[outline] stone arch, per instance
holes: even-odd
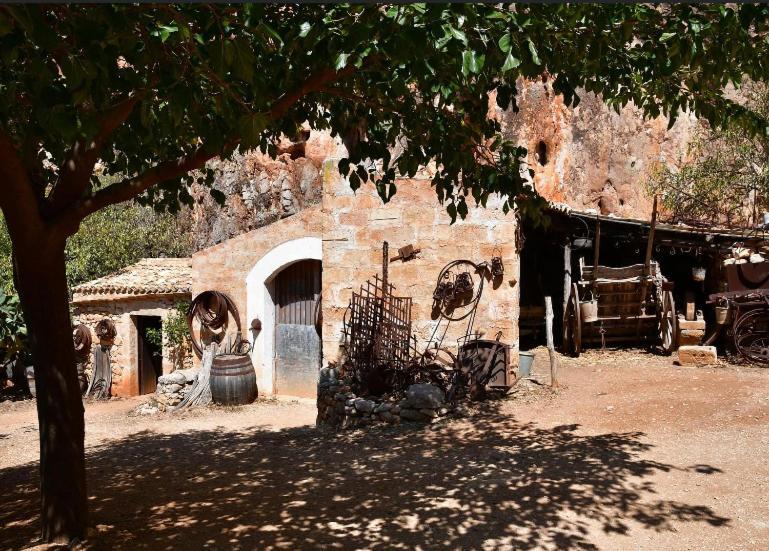
[[[251,332],[250,337],[254,342],[252,357],[257,376],[257,381],[260,393],[269,394],[274,393],[274,352],[275,306],[269,287],[277,274],[287,267],[299,261],[312,259],[322,261],[322,240],[317,237],[303,237],[285,242],[275,247],[265,254],[252,268],[246,278],[247,302],[247,327]],[[257,332],[251,331],[251,322],[256,319],[260,320],[262,328]]]

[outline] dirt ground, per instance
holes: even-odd
[[[520,385],[507,399],[479,405],[471,416],[422,427],[408,425],[336,434],[314,428],[314,403],[266,401],[242,408],[202,410],[178,416],[133,414],[139,398],[86,405],[87,453],[92,531],[84,547],[98,549],[766,549],[769,545],[769,370],[730,367],[687,369],[675,367],[669,359],[641,353],[589,353],[577,360],[561,358],[562,389],[555,393],[532,382]],[[34,545],[37,532],[37,426],[33,403],[0,404],[0,549],[18,549]],[[546,356],[537,355],[537,378],[545,382]]]

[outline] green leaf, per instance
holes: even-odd
[[[677,33],[673,32],[666,32],[662,34],[660,38],[660,42],[666,42],[673,38],[677,36]]]
[[[453,202],[448,205],[446,209],[451,219],[451,223],[453,224],[456,220],[457,216],[457,209],[456,205]]]
[[[343,158],[339,161],[338,165],[338,169],[341,175],[343,176],[347,176],[350,170],[350,160],[347,158]]]
[[[349,53],[339,53],[336,58],[334,65],[334,70],[339,70],[345,67],[347,63],[349,57]]]
[[[533,63],[537,65],[541,65],[541,61],[538,55],[537,49],[536,48],[532,40],[531,39],[527,39],[529,51],[531,54],[532,59]]]
[[[302,38],[306,37],[312,29],[312,24],[309,22],[305,21],[300,24],[300,31],[299,36]]]
[[[515,57],[511,50],[507,55],[504,63],[501,70],[504,72],[506,72],[516,68],[521,64],[521,60]]]
[[[468,42],[467,37],[464,32],[449,25],[448,28],[449,31],[454,38],[460,40],[465,46]]]
[[[502,52],[506,53],[511,51],[512,43],[512,35],[508,34],[503,34],[498,41],[498,45]]]
[[[353,191],[357,191],[360,187],[361,186],[361,182],[359,177],[356,172],[351,172],[349,175],[348,179],[350,184],[350,186]]]
[[[247,147],[256,147],[259,143],[262,131],[267,127],[269,120],[266,116],[260,113],[255,113],[242,116],[239,120],[238,130],[242,143]]]
[[[457,207],[457,214],[464,220],[466,217],[468,213],[468,207],[466,201],[462,198],[459,203]]]
[[[470,73],[478,74],[482,69],[485,62],[485,55],[480,55],[471,50],[464,50],[462,57],[462,74],[466,76]]]
[[[211,197],[216,201],[219,206],[223,206],[225,204],[226,196],[223,192],[217,189],[211,188],[210,193]]]
[[[257,28],[265,33],[271,37],[281,46],[282,46],[284,42],[281,36],[272,27],[262,20],[259,24]]]

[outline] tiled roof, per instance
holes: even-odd
[[[73,289],[74,297],[73,302],[90,301],[113,298],[121,298],[114,295],[127,295],[123,298],[128,298],[132,295],[146,296],[151,295],[186,294],[191,293],[192,267],[192,258],[145,258],[136,263],[111,274],[80,285]]]

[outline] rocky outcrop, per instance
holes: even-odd
[[[192,186],[194,205],[192,209],[194,244],[195,249],[199,250],[294,214],[308,207],[319,203],[322,195],[322,162],[329,158],[338,158],[345,155],[344,147],[339,139],[335,139],[325,132],[309,132],[306,128],[294,142],[284,138],[278,145],[276,159],[258,151],[236,152],[230,160],[213,160],[206,166],[214,171],[214,180],[212,188],[224,194],[225,200],[223,205],[219,205],[212,197],[208,188],[197,184]]]
[[[698,123],[693,117],[681,116],[669,131],[667,118],[644,119],[641,110],[630,104],[616,112],[605,105],[599,97],[583,90],[579,91],[581,101],[577,107],[566,107],[562,97],[553,92],[550,79],[525,83],[519,80],[518,113],[510,111],[500,114],[505,135],[528,149],[528,167],[534,170],[534,182],[537,189],[545,198],[564,203],[578,210],[594,209],[604,215],[613,214],[624,217],[647,218],[651,210],[651,201],[645,185],[659,166],[677,167],[686,157],[689,142]]]
[[[641,218],[647,218],[652,207],[645,185],[660,164],[676,167],[685,159],[690,138],[698,123],[693,117],[681,116],[669,131],[666,117],[645,120],[640,110],[631,104],[614,113],[594,94],[580,90],[581,101],[577,107],[566,107],[561,96],[555,94],[548,79],[526,82],[519,81],[518,112],[491,111],[502,121],[505,136],[528,148],[528,166],[533,169],[535,186],[543,196],[581,210],[594,209],[604,214]],[[321,201],[322,161],[344,156],[346,151],[341,141],[324,132],[310,132],[306,129],[297,142],[283,140],[278,146],[278,157],[274,159],[257,151],[237,153],[228,161],[213,161],[207,165],[215,171],[213,188],[225,194],[225,204],[219,207],[205,187],[194,185],[193,230],[196,249],[201,249],[291,215]]]

